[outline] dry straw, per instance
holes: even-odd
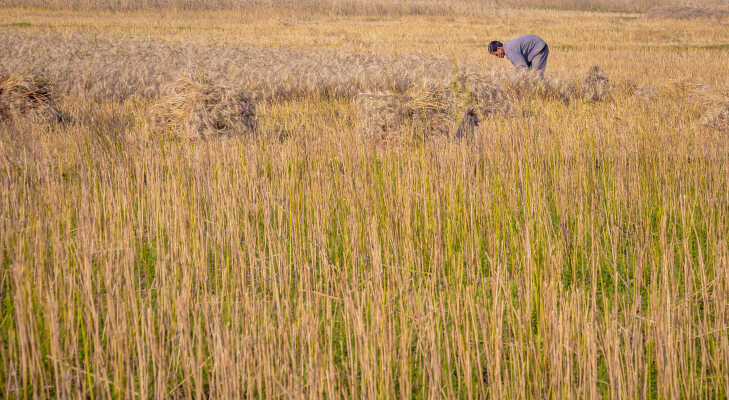
[[[515,109],[513,97],[510,96],[504,88],[508,85],[504,85],[515,75],[502,72],[494,71],[488,74],[462,74],[456,79],[459,85],[465,93],[468,93],[468,101],[483,118],[494,113],[513,114]]]
[[[725,91],[717,90],[709,86],[685,81],[674,82],[671,88],[676,91],[678,96],[688,98],[700,106],[705,110],[699,121],[702,126],[719,131],[729,133],[729,92]]]
[[[576,81],[553,78],[544,78],[528,71],[502,71],[496,70],[483,73],[463,73],[456,75],[454,79],[441,81],[412,89],[403,94],[390,92],[360,93],[357,100],[360,115],[366,132],[372,137],[381,138],[392,132],[401,130],[405,126],[411,126],[425,135],[438,134],[448,135],[454,126],[454,116],[466,109],[456,131],[456,138],[472,134],[480,121],[494,114],[506,116],[519,116],[518,103],[532,98],[561,101],[567,104],[575,100],[596,101],[609,100],[615,85],[603,74],[599,66],[593,66],[582,79]]]
[[[23,74],[5,75],[0,74],[0,122],[11,121],[26,117],[49,121],[62,121],[64,116],[55,105],[52,97],[50,85],[47,80],[42,79]]]
[[[457,105],[454,92],[449,88],[431,84],[423,88],[417,88],[410,91],[410,99],[405,106],[408,118],[412,121],[413,126],[422,133],[426,135],[433,134],[448,134],[453,124],[453,112]]]
[[[409,93],[429,86],[452,87],[459,73],[467,82],[459,88],[473,91],[479,112],[487,114],[495,112],[512,113],[514,100],[533,97],[556,98],[566,103],[579,96],[580,86],[573,77],[540,79],[537,75],[504,70],[484,71],[483,65],[473,63],[456,66],[451,61],[424,54],[413,54],[405,56],[389,56],[333,50],[300,51],[287,49],[269,49],[246,47],[203,46],[195,43],[173,44],[159,40],[131,40],[113,41],[77,33],[62,38],[41,32],[29,33],[10,29],[6,32],[7,40],[0,43],[0,53],[8,55],[0,60],[0,66],[12,71],[24,66],[35,75],[47,76],[53,80],[57,91],[65,95],[79,95],[85,98],[121,100],[132,97],[155,98],[163,94],[164,88],[194,65],[205,74],[210,84],[225,86],[230,82],[251,92],[255,101],[278,102],[311,97],[353,99],[360,93]],[[603,95],[605,87],[601,86],[589,96],[594,99]],[[112,53],[114,57],[99,56]]]
[[[360,93],[357,97],[358,110],[366,133],[369,137],[377,140],[386,139],[390,133],[400,131],[403,127],[408,126],[422,135],[441,134],[448,134],[453,124],[452,111],[455,107],[455,99],[451,91],[445,88],[434,85],[414,89],[405,94],[399,94],[392,92]]]
[[[596,65],[591,68],[585,76],[582,81],[581,89],[582,93],[581,94],[584,99],[594,101],[599,101],[607,99],[611,94],[614,88],[614,86],[607,77],[603,74],[601,68]]]
[[[255,104],[250,94],[243,90],[237,90],[213,85],[203,77],[182,77],[167,87],[163,96],[153,107],[152,116],[154,124],[157,128],[179,137],[194,138],[227,135],[254,134],[256,127],[256,119]]]
[[[387,137],[388,133],[399,130],[403,124],[406,113],[404,109],[405,96],[396,94],[392,92],[376,92],[372,93],[360,93],[357,98],[358,113],[363,124],[364,129],[367,135],[374,139],[383,139]]]
[[[724,98],[713,103],[704,114],[700,120],[700,123],[705,126],[716,130],[729,133],[729,96],[724,96]]]
[[[9,28],[4,33],[6,40],[0,41],[0,68],[11,71],[25,68],[34,74],[51,78],[59,94],[73,95],[95,100],[122,100],[133,97],[152,99],[161,95],[165,87],[179,76],[189,72],[190,65],[194,65],[214,84],[225,86],[232,82],[238,87],[244,87],[252,93],[256,101],[284,101],[314,97],[352,99],[360,92],[390,91],[403,93],[429,81],[437,81],[453,75],[454,67],[451,61],[424,54],[392,56],[328,49],[304,51],[294,49],[203,45],[195,43],[178,44],[154,39],[142,40],[134,38],[112,40],[76,32],[63,37],[45,32],[28,32]]]
[[[437,134],[448,135],[454,126],[454,115],[458,114],[460,94],[470,105],[457,129],[456,136],[472,133],[480,119],[494,113],[512,114],[515,110],[513,99],[502,89],[498,87],[492,75],[480,74],[461,74],[451,83],[433,83],[410,90],[405,94],[397,94],[392,92],[360,93],[357,102],[359,111],[365,130],[371,137],[382,138],[389,133],[401,130],[406,125],[425,135]]]

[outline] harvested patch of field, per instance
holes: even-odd
[[[55,81],[58,89],[64,93],[100,99],[124,99],[134,96],[153,98],[159,96],[163,88],[178,76],[202,71],[212,83],[223,86],[232,84],[251,91],[257,101],[274,100],[279,101],[310,97],[339,98],[353,98],[360,92],[368,90],[388,90],[402,93],[430,81],[438,81],[454,72],[452,61],[422,55],[392,56],[324,50],[306,51],[287,49],[242,48],[185,44],[174,45],[160,40],[129,40],[113,41],[76,33],[63,37],[50,33],[42,33],[31,35],[16,31],[7,33],[7,39],[0,44],[0,51],[8,55],[0,61],[0,67],[13,71],[22,67],[35,74],[49,77]]]
[[[688,7],[663,6],[649,9],[645,17],[652,18],[683,19],[712,18],[717,18],[724,17],[729,15],[729,10],[721,8],[706,8]]]

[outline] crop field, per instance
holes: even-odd
[[[494,398],[727,398],[729,394],[729,8],[708,0],[688,6],[660,1],[524,0],[510,2],[377,0],[234,1],[170,0],[69,1],[0,0],[0,153],[0,398]],[[509,61],[488,55],[489,40],[505,41],[524,33],[538,33],[551,46],[545,79],[514,71]]]

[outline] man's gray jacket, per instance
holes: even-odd
[[[505,43],[504,46],[505,55],[518,69],[523,68],[528,68],[532,67],[532,62],[536,56],[540,54],[547,46],[544,40],[536,35],[528,34],[513,39]]]

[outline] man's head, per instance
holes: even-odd
[[[488,46],[488,50],[490,54],[496,56],[502,59],[505,55],[503,44],[502,42],[498,41],[491,41]]]

